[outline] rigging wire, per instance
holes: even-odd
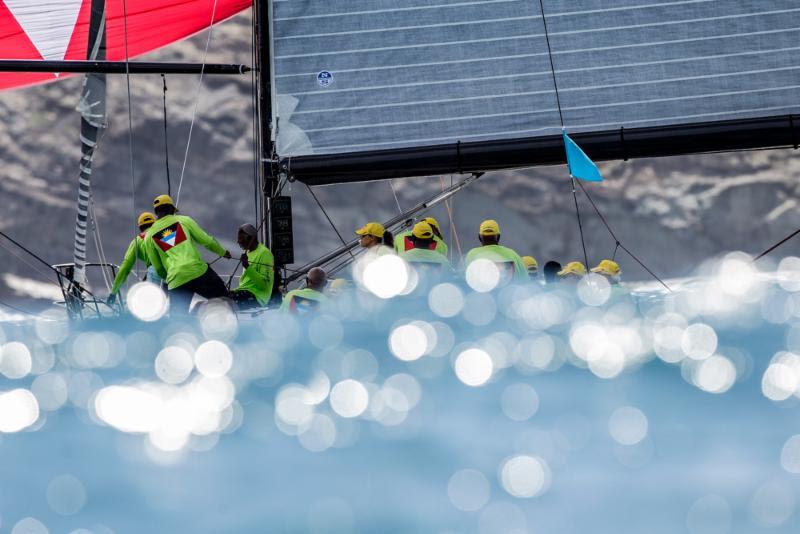
[[[800,233],[800,228],[794,232],[778,242],[757,256],[755,257],[753,261],[756,261],[765,256],[779,247],[793,238]]]
[[[131,85],[128,40],[127,9],[127,0],[123,0],[122,4],[123,8],[123,20],[124,42],[125,55],[126,77],[127,96],[128,112],[129,145],[129,153],[131,186],[132,194],[131,199],[132,211],[132,215],[134,219],[134,229],[136,229],[136,207],[135,200],[136,196],[135,181],[134,142],[134,134],[132,122],[132,104]]]
[[[460,243],[460,241],[451,203],[451,199],[444,200],[444,204],[448,215],[450,227],[451,243],[455,245],[459,255],[459,261],[463,263],[463,255]],[[445,189],[444,177],[440,176],[440,183],[443,192]],[[451,174],[450,179],[452,188],[453,182],[453,178]],[[453,258],[451,253],[450,257],[451,265]]]
[[[259,220],[262,207],[259,169],[260,151],[260,135],[258,111],[257,85],[256,70],[254,67],[250,73],[250,79],[251,114],[252,122],[253,180],[254,192],[255,216],[256,220]],[[252,11],[251,30],[251,65],[256,65],[256,24],[255,5]]]
[[[398,210],[398,213],[403,213],[403,211],[395,188],[393,179],[389,179],[388,181],[392,191]]]
[[[98,253],[99,259],[102,265],[100,270],[104,282],[109,293],[111,293],[112,285],[112,281],[110,281],[105,266],[109,264],[102,243],[102,237],[99,222],[96,216],[94,199],[92,194],[90,197],[90,214],[92,222],[92,231],[95,247]]]
[[[166,75],[162,73],[161,75],[163,86],[163,113],[164,135],[165,159],[166,172],[167,190],[167,194],[171,196],[171,185],[170,168],[169,155],[168,132],[167,98],[167,90]]]
[[[61,286],[56,282],[48,278],[53,273],[46,273],[37,266],[18,254],[12,249],[6,246],[0,241],[0,247],[8,252],[13,256],[25,264],[42,277],[42,279],[48,283],[51,283],[59,287]]]
[[[23,314],[33,318],[37,318],[38,316],[32,313],[10,304],[2,300],[0,300],[0,306],[2,306]]]
[[[554,62],[543,2],[543,0],[539,0],[542,17],[544,31],[553,83],[557,106],[562,132],[566,131],[560,99]],[[570,177],[572,184],[572,192],[574,200],[579,231],[585,264],[588,268],[589,264],[585,241],[580,214],[575,185],[575,181],[570,168]]]
[[[6,239],[48,268],[51,273],[55,273],[59,278],[61,275],[60,271],[41,258],[41,257],[12,238],[2,231],[0,231],[0,236]],[[0,246],[8,251],[35,270],[41,274],[44,274],[38,268],[18,256],[0,242]],[[98,299],[92,292],[82,286],[78,286],[82,291],[96,300]],[[52,283],[59,287],[63,292],[63,288],[59,283],[49,280]]]
[[[194,102],[194,106],[188,136],[185,153],[178,186],[175,202],[178,206],[186,168],[193,131],[203,87],[205,68],[208,52],[213,33],[215,19],[218,0],[214,0],[211,16],[211,20],[207,39],[201,63],[201,69]]]
[[[326,218],[328,222],[338,237],[342,244],[346,246],[347,244],[343,237],[336,227],[329,215],[316,195],[308,184],[305,184],[309,192]],[[354,258],[352,251],[348,251],[350,256]]]
[[[598,216],[604,225],[616,242],[616,247],[620,248],[624,251],[643,268],[657,281],[669,291],[672,292],[671,288],[649,268],[635,255],[624,245],[620,241],[602,214],[597,207],[591,196],[579,180],[578,184],[581,188]]]

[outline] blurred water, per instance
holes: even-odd
[[[800,461],[797,415],[800,375],[800,306],[797,261],[789,259],[769,273],[756,271],[745,257],[732,255],[704,267],[698,279],[672,282],[674,293],[643,287],[631,295],[615,294],[600,279],[564,291],[544,291],[536,284],[477,292],[455,279],[450,286],[422,278],[410,296],[384,300],[358,288],[340,295],[301,321],[276,312],[236,316],[225,305],[209,306],[192,320],[143,322],[132,319],[68,324],[56,316],[10,319],[0,326],[0,530],[4,532],[314,532],[565,532],[732,533],[797,532]]]

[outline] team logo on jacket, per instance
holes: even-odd
[[[182,226],[178,223],[176,223],[156,233],[153,237],[156,244],[165,252],[178,245],[187,239]]]

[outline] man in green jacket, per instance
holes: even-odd
[[[528,273],[522,258],[512,249],[499,245],[500,237],[500,226],[495,220],[486,220],[481,223],[479,230],[479,240],[482,245],[469,251],[465,259],[466,266],[478,259],[487,259],[497,264],[501,271],[502,278],[507,281],[512,279],[517,283],[523,283],[528,281]]]
[[[159,195],[154,201],[154,210],[158,219],[148,231],[144,239],[147,256],[156,271],[166,281],[171,301],[171,309],[178,313],[187,313],[194,293],[208,299],[225,297],[228,293],[224,283],[217,274],[203,259],[196,247],[196,243],[222,257],[231,258],[230,252],[224,249],[213,237],[208,234],[190,217],[179,215],[171,198],[167,195]]]
[[[122,286],[125,282],[137,260],[142,261],[147,268],[147,280],[156,284],[160,284],[161,280],[151,265],[147,257],[144,247],[144,239],[147,231],[154,223],[156,219],[154,214],[149,212],[144,212],[139,215],[137,223],[140,232],[131,242],[126,252],[113,283],[112,289],[107,301],[109,304],[113,304]]]
[[[306,277],[306,287],[302,289],[298,289],[290,291],[285,295],[280,310],[301,316],[310,314],[318,308],[323,303],[328,299],[323,293],[326,283],[327,276],[324,270],[318,267],[310,269]]]
[[[434,217],[428,217],[419,222],[426,222],[431,228],[433,232],[433,242],[428,245],[429,249],[434,250],[443,256],[447,257],[449,249],[447,245],[443,240],[438,222]],[[401,254],[415,248],[419,248],[414,245],[412,238],[413,230],[407,230],[397,235],[394,240],[394,247],[397,253]]]
[[[411,264],[427,264],[432,267],[437,266],[439,271],[450,268],[450,264],[446,256],[436,250],[435,234],[431,225],[427,222],[421,221],[414,226],[410,237],[412,247],[400,255]]]
[[[267,306],[271,297],[274,283],[274,257],[270,250],[264,245],[258,241],[257,229],[251,224],[244,224],[238,229],[237,242],[244,252],[241,257],[243,271],[238,288],[230,293],[229,297],[237,303],[240,308],[247,308],[259,306]]]

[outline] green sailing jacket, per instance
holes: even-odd
[[[245,269],[241,277],[237,290],[242,291],[247,291],[253,294],[258,302],[263,306],[267,305],[271,297],[274,281],[274,257],[270,250],[260,242],[255,249],[247,252],[247,257],[250,265]]]
[[[295,314],[302,315],[307,314],[315,310],[319,305],[328,299],[323,293],[313,289],[307,288],[290,291],[285,295],[280,310]]]
[[[420,263],[439,264],[449,269],[450,267],[450,263],[447,257],[435,250],[415,248],[407,251],[400,256],[410,263]]]
[[[117,294],[129,275],[137,259],[142,261],[147,266],[151,266],[145,251],[144,242],[146,232],[142,232],[135,237],[131,242],[126,252],[117,274],[114,280],[111,293]]]
[[[514,275],[513,280],[519,283],[528,281],[528,273],[523,261],[519,255],[513,250],[507,247],[499,245],[487,245],[474,248],[468,252],[465,262],[467,266],[472,262],[478,259],[486,259],[496,263],[502,264],[507,263],[513,264]]]
[[[145,248],[149,261],[156,271],[166,282],[169,290],[177,288],[203,275],[209,267],[196,248],[196,244],[201,245],[213,253],[223,256],[226,251],[215,239],[204,231],[194,220],[187,216],[177,215],[169,215],[158,219],[148,231],[145,237]]]
[[[410,239],[407,243],[407,239],[412,235],[412,231],[408,230],[395,236],[394,247],[397,252],[401,254],[411,250]],[[434,236],[434,240],[436,243],[435,251],[446,257],[448,254],[449,249],[447,245],[443,240],[436,236]]]

